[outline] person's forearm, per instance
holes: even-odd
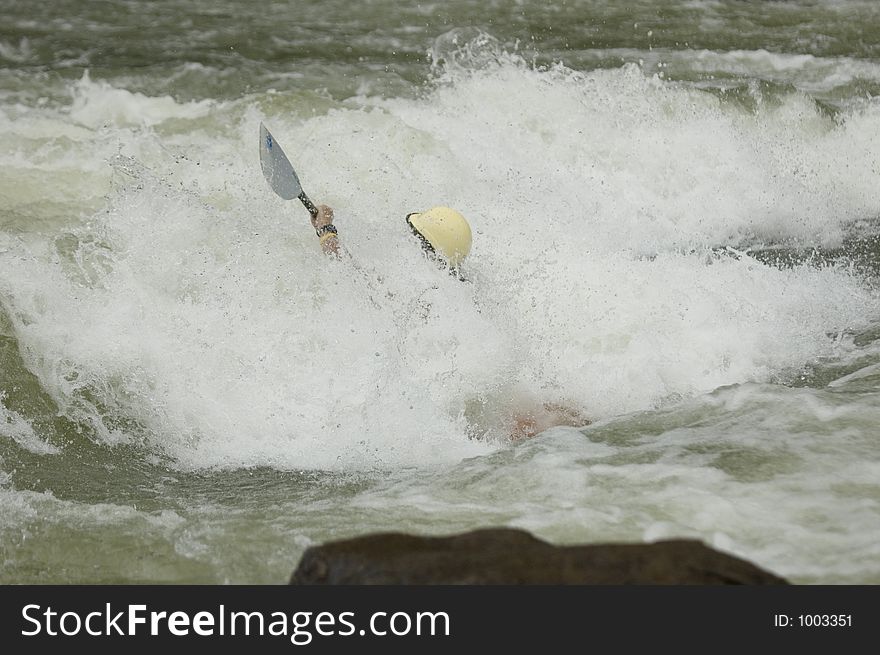
[[[333,231],[327,231],[319,237],[322,250],[325,254],[330,254],[338,256],[339,252],[339,246],[338,235],[334,227]]]
[[[339,255],[339,244],[338,240],[337,229],[332,223],[334,217],[332,209],[326,205],[322,204],[318,206],[318,212],[312,219],[312,223],[320,240],[320,244],[323,252],[327,254]]]

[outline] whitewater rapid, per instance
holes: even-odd
[[[312,101],[270,92],[236,100],[183,102],[131,92],[85,76],[73,84],[68,107],[0,113],[1,165],[19,178],[2,193],[11,227],[2,233],[0,297],[25,363],[62,413],[104,443],[141,442],[184,467],[349,468],[434,465],[490,452],[505,441],[511,414],[546,403],[561,403],[596,421],[708,393],[720,386],[787,379],[822,358],[846,358],[854,334],[876,322],[880,305],[872,285],[848,263],[775,267],[743,252],[756,246],[833,247],[877,219],[880,195],[876,179],[880,107],[873,103],[832,118],[801,92],[784,93],[754,110],[630,66],[579,73],[560,65],[535,69],[517,56],[495,53],[478,67],[448,69],[416,97]],[[322,257],[302,206],[275,198],[262,178],[257,157],[257,128],[264,121],[289,153],[311,198],[334,206],[341,239],[351,256],[336,262]],[[470,219],[475,233],[465,284],[459,283],[424,260],[404,225],[404,214],[438,204],[456,206]]]

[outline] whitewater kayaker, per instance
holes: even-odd
[[[444,206],[436,206],[423,212],[412,212],[405,217],[406,222],[413,234],[419,241],[422,248],[427,254],[438,259],[454,273],[460,274],[460,265],[470,252],[472,241],[472,233],[469,223],[459,211]],[[319,238],[322,249],[326,254],[339,255],[339,240],[337,228],[333,223],[333,209],[326,205],[322,204],[317,206],[317,213],[311,220]]]
[[[470,252],[472,240],[471,227],[461,213],[448,207],[438,206],[423,212],[410,213],[404,219],[425,252],[439,261],[461,280],[460,265]],[[521,402],[519,408],[514,410],[507,422],[506,431],[510,440],[517,441],[531,437],[551,427],[563,425],[581,427],[591,423],[577,411],[559,403]],[[328,255],[340,256],[339,232],[333,222],[334,216],[332,208],[322,204],[317,206],[317,213],[312,219],[312,223],[320,240],[321,249]]]
[[[470,252],[472,243],[472,231],[468,222],[460,212],[447,206],[435,206],[423,212],[412,212],[404,219],[423,250],[454,274],[457,279],[462,280],[461,265]],[[333,223],[334,216],[332,208],[323,204],[315,206],[303,191],[296,174],[281,147],[261,122],[260,129],[260,160],[263,173],[273,190],[281,197],[287,200],[298,198],[308,210],[323,253],[339,257],[342,251],[337,228]],[[505,423],[509,439],[516,441],[533,436],[551,427],[563,425],[578,427],[587,425],[590,421],[564,403],[547,403],[532,397],[518,400]]]

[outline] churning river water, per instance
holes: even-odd
[[[0,0],[0,583],[270,583],[286,581],[307,545],[387,529],[439,535],[484,526],[513,526],[558,544],[693,537],[799,583],[880,584],[880,8],[874,1],[516,1],[256,3],[239,0],[56,0],[42,4]],[[338,261],[323,256],[303,206],[275,197],[261,174],[257,150],[260,121],[282,143],[311,199],[334,206],[340,238],[350,255]],[[463,284],[426,261],[402,217],[440,203],[458,208],[475,233]],[[550,427],[530,440],[509,439],[514,418],[548,404],[590,419],[588,427]]]

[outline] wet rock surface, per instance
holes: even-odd
[[[486,585],[620,585],[631,584],[654,585],[770,585],[789,584],[786,580],[740,558],[717,551],[696,540],[671,540],[652,543],[629,543],[556,546],[543,541],[522,530],[501,528],[477,530],[451,536],[430,537],[396,533],[378,533],[307,548],[289,584]]]

